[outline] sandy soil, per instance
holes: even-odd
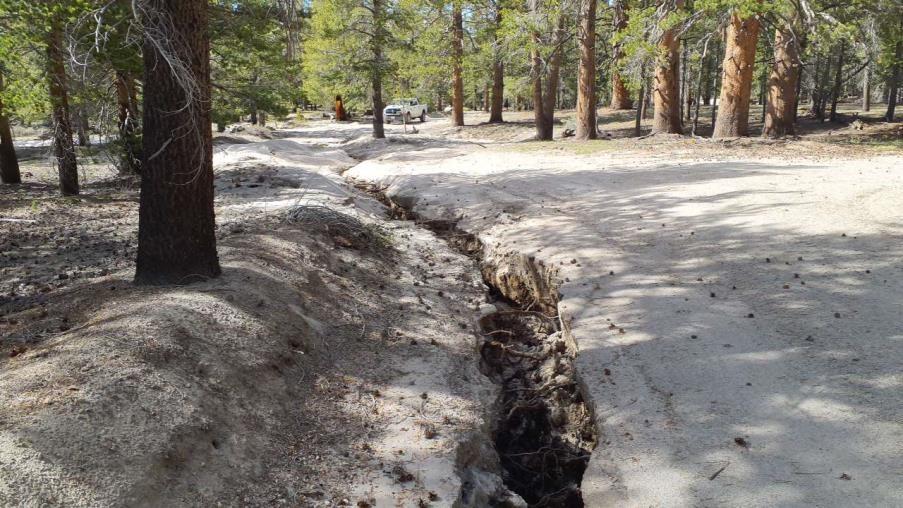
[[[903,197],[903,155],[894,144],[869,148],[827,144],[818,139],[774,142],[744,140],[727,145],[700,140],[651,138],[641,141],[597,141],[598,150],[564,142],[482,146],[440,151],[413,161],[408,154],[383,153],[351,169],[346,176],[372,182],[425,217],[459,220],[458,226],[479,236],[491,252],[516,252],[558,269],[562,298],[558,310],[579,343],[578,367],[594,405],[601,438],[582,483],[587,506],[891,506],[903,496],[898,476],[903,467],[903,409],[899,309],[903,300],[900,202]]]
[[[461,493],[461,447],[479,449],[495,387],[479,373],[474,320],[485,292],[472,261],[455,253],[429,233],[409,222],[389,222],[381,204],[347,186],[337,172],[356,163],[343,152],[280,138],[258,143],[220,144],[215,155],[219,250],[225,274],[218,279],[185,287],[136,288],[130,282],[136,237],[137,201],[132,180],[111,179],[111,167],[87,167],[85,191],[79,198],[60,199],[51,184],[35,183],[1,191],[0,218],[2,294],[0,312],[0,506],[134,506],[449,506]],[[32,179],[52,181],[51,167],[26,159]]]

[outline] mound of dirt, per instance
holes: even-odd
[[[0,505],[122,506],[127,505],[184,506],[244,505],[330,506],[361,504],[419,506],[451,504],[460,494],[462,481],[456,464],[460,442],[474,443],[496,389],[479,371],[474,323],[484,290],[473,263],[410,222],[387,222],[380,204],[346,187],[329,167],[318,173],[303,166],[319,156],[305,148],[278,159],[262,144],[242,146],[242,155],[218,160],[217,189],[230,189],[235,174],[272,184],[274,169],[317,187],[316,194],[298,185],[276,185],[283,198],[276,206],[259,193],[222,192],[217,205],[222,277],[185,287],[142,288],[131,285],[130,249],[84,257],[84,270],[93,274],[0,302],[0,478]],[[48,196],[31,215],[15,193],[3,198],[23,218],[51,218],[65,226],[65,216],[81,217],[94,203],[53,199]],[[98,215],[93,225],[132,239],[136,227],[136,191],[123,190],[116,195],[119,214]],[[22,248],[14,260],[2,259],[4,274],[36,262],[41,250]],[[28,229],[0,222],[5,239],[21,246]],[[346,243],[335,239],[343,231],[328,224],[353,225],[365,232]],[[302,201],[318,213],[302,213],[289,205]],[[337,156],[325,149],[320,159]]]

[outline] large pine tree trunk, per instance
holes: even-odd
[[[768,95],[763,132],[763,137],[781,137],[787,135],[794,134],[795,112],[797,101],[796,93],[801,68],[799,59],[798,44],[794,39],[793,32],[789,26],[783,26],[776,30],[774,44],[774,60],[768,82]]]
[[[742,19],[737,13],[733,13],[727,31],[725,41],[725,54],[722,66],[723,76],[718,115],[712,138],[740,137],[748,135],[749,108],[756,49],[760,24],[754,17]]]
[[[623,49],[621,43],[615,43],[612,49],[611,72],[612,95],[611,98],[611,109],[618,110],[624,110],[631,109],[633,104],[630,98],[629,90],[619,74],[618,67],[623,56]],[[628,21],[628,9],[627,0],[615,0],[612,5],[613,9],[613,28],[614,32],[619,32],[626,29]]]
[[[455,1],[453,11],[453,39],[452,43],[453,57],[453,85],[452,108],[452,126],[464,126],[464,101],[463,78],[463,17],[460,3]]]
[[[659,46],[663,53],[659,58],[656,64],[652,90],[654,105],[654,110],[652,128],[652,133],[682,133],[681,118],[681,109],[679,88],[679,56],[680,42],[677,37],[676,30],[672,28],[664,32],[659,42]],[[675,0],[674,7],[680,9],[683,5],[683,0]]]
[[[887,110],[884,117],[886,122],[893,122],[895,118],[895,111],[900,82],[901,66],[901,61],[903,61],[903,41],[897,41],[895,51],[895,65],[890,80],[888,90],[888,103]]]
[[[21,177],[16,153],[11,132],[10,124],[8,118],[5,114],[2,99],[0,99],[0,182],[7,184],[16,184],[21,183]],[[0,75],[0,92],[4,91],[4,84],[2,72]]]
[[[143,48],[144,66],[144,158],[142,169],[137,265],[135,281],[140,284],[181,284],[214,277],[221,273],[216,248],[210,110],[210,79],[208,18],[207,0],[145,0],[143,25],[149,28]],[[175,57],[182,64],[176,72],[170,64]],[[166,38],[153,40],[149,37]]]
[[[53,138],[54,154],[57,162],[61,194],[66,195],[77,195],[80,191],[79,187],[76,155],[73,139],[68,100],[67,79],[65,69],[63,49],[63,32],[60,20],[55,17],[50,22],[50,29],[47,42],[47,73],[49,84],[49,94],[52,110],[52,117],[54,133]]]
[[[595,21],[597,6],[597,0],[583,0],[582,4],[581,23],[579,36],[580,52],[580,60],[578,72],[577,117],[575,136],[579,139],[597,139],[597,126],[595,82]]]

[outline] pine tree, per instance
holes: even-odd
[[[135,282],[141,284],[182,284],[218,276],[221,272],[216,251],[210,101],[210,69],[207,0],[144,0],[137,3],[145,34],[143,53],[145,67],[144,80],[144,127],[141,193],[139,212],[139,236]]]

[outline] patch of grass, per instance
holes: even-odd
[[[873,136],[853,136],[839,142],[843,144],[877,149],[881,151],[898,151],[903,150],[903,138],[897,137]]]

